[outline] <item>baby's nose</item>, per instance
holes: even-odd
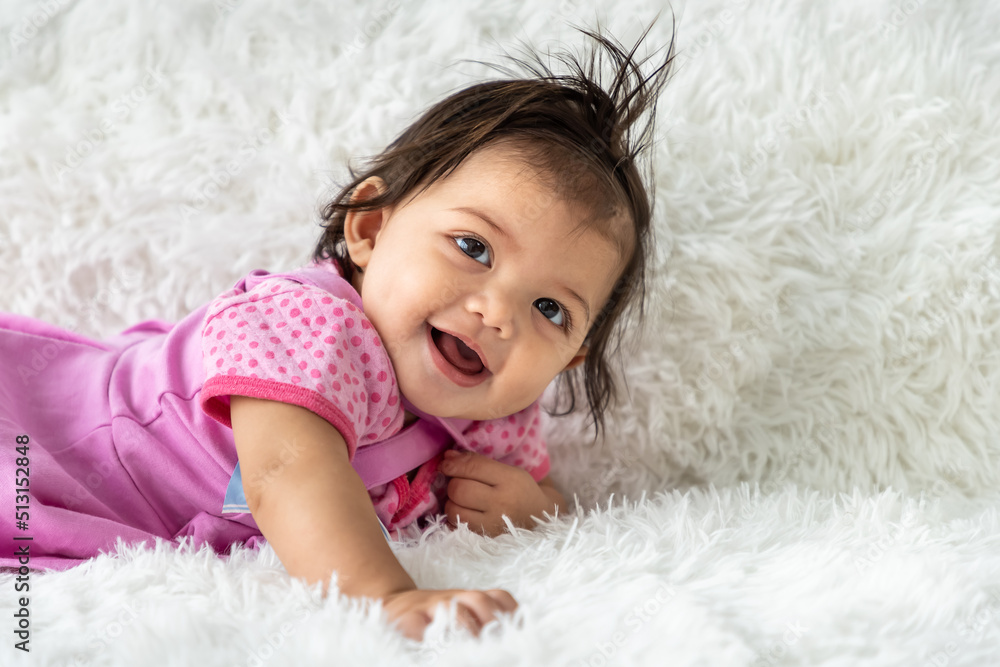
[[[498,331],[501,338],[505,339],[510,337],[513,332],[514,307],[507,295],[495,291],[481,294],[470,302],[471,309],[481,316],[484,325]]]

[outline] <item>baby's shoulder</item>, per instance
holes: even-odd
[[[298,281],[285,276],[263,276],[255,284],[241,284],[214,300],[207,312],[202,331],[203,361],[208,378],[202,392],[206,406],[228,419],[228,410],[210,403],[213,396],[240,394],[298,404],[328,419],[347,438],[350,449],[382,438],[402,422],[398,391],[391,361],[378,335],[360,307],[350,299],[338,296],[316,285]]]
[[[234,287],[220,295],[210,304],[208,317],[233,306],[244,305],[248,308],[247,312],[257,312],[257,305],[267,305],[261,312],[269,316],[279,311],[273,304],[278,304],[282,308],[315,309],[328,311],[327,317],[347,317],[346,312],[361,313],[362,300],[351,284],[334,272],[313,267],[307,267],[290,273],[272,274],[262,270],[253,271],[236,283]]]
[[[350,300],[315,285],[299,282],[284,276],[273,276],[260,281],[245,290],[238,286],[214,300],[206,315],[203,336],[216,336],[221,342],[230,332],[239,341],[252,340],[265,347],[290,345],[303,350],[316,349],[309,354],[318,358],[330,354],[338,359],[359,357],[366,365],[370,356],[385,355],[381,341],[362,309]]]

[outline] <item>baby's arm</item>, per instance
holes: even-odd
[[[437,604],[457,600],[459,620],[475,633],[500,612],[512,612],[518,605],[507,591],[441,590],[420,590],[395,558],[378,525],[378,519],[366,489],[349,462],[346,441],[330,423],[309,410],[290,404],[235,395],[231,396],[231,418],[247,503],[260,530],[291,575],[312,583],[321,582],[325,591],[331,575],[336,570],[342,594],[382,599],[389,618],[408,636],[420,640]]]

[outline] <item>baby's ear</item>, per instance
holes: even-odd
[[[344,226],[344,236],[348,253],[352,262],[358,267],[363,268],[368,264],[378,234],[381,229],[386,218],[390,207],[385,207],[367,211],[350,211],[345,215]],[[385,192],[386,188],[385,182],[379,177],[373,176],[366,179],[355,188],[350,201],[354,204],[372,199]]]

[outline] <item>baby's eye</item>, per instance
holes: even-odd
[[[562,308],[555,301],[545,298],[535,300],[534,304],[545,317],[558,326],[563,326],[564,318]]]
[[[459,237],[455,239],[457,244],[466,255],[487,266],[491,264],[489,250],[485,244],[475,237]]]

